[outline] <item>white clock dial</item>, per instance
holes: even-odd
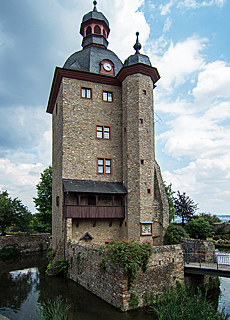
[[[110,63],[104,63],[104,65],[103,66],[106,71],[111,71],[112,67]]]

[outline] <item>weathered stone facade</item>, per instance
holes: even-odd
[[[155,159],[154,113],[153,90],[160,77],[156,68],[152,67],[148,57],[137,52],[126,60],[124,65],[112,51],[108,50],[104,40],[108,38],[108,33],[98,33],[100,29],[109,31],[108,21],[103,14],[98,12],[95,6],[93,11],[84,16],[81,26],[81,33],[84,39],[83,44],[83,50],[75,53],[68,58],[63,68],[56,68],[50,95],[47,111],[53,114],[53,150],[52,237],[52,245],[54,249],[63,240],[65,245],[70,240],[80,241],[87,233],[91,238],[92,243],[101,244],[113,240],[125,238],[129,240],[147,241],[154,245],[159,245],[163,243],[163,236],[169,222],[168,215],[168,204],[162,179],[160,169]],[[98,135],[98,126],[103,130],[109,130],[109,136]],[[96,182],[100,182],[101,191],[94,187]],[[96,39],[94,35],[94,29],[97,25]],[[103,164],[99,168],[99,159]],[[81,182],[87,182],[83,187]]]
[[[41,247],[44,246],[44,250],[45,250],[49,247],[51,235],[49,234],[36,234],[32,235],[25,235],[5,236],[1,236],[0,239],[0,250],[5,246],[15,246],[19,249],[21,253],[28,253],[32,252],[41,251]],[[40,244],[42,243],[43,245]]]
[[[183,284],[184,280],[183,255],[182,250],[180,245],[153,247],[153,253],[150,259],[149,266],[144,274],[143,271],[139,271],[136,279],[130,289],[128,287],[128,275],[121,269],[108,264],[105,270],[100,270],[100,263],[104,255],[99,255],[99,245],[86,244],[79,242],[75,242],[68,245],[65,253],[66,257],[70,262],[70,278],[101,298],[111,304],[125,311],[130,309],[129,303],[132,293],[136,293],[139,300],[139,307],[143,306],[143,297],[146,292],[155,294],[155,296],[163,291],[165,287],[174,286],[178,280]]]

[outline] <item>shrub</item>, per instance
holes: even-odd
[[[139,303],[139,299],[137,294],[135,293],[131,293],[131,296],[129,302],[129,307],[133,309],[138,307]]]
[[[0,251],[0,259],[6,259],[10,257],[19,255],[20,254],[20,250],[14,245],[5,245]]]
[[[47,268],[47,272],[51,271],[51,268],[53,273],[53,274],[58,275],[67,276],[68,272],[69,265],[69,261],[61,258],[56,260],[55,260],[53,264],[49,264]]]
[[[168,227],[164,237],[164,244],[167,245],[178,244],[180,242],[180,238],[182,237],[187,238],[189,237],[185,230],[180,226],[175,225],[171,224],[170,223],[169,227]]]
[[[207,238],[210,234],[212,230],[212,228],[210,224],[202,218],[196,218],[198,219],[193,219],[190,221],[185,225],[185,229],[190,235],[193,238],[199,239],[206,240]]]
[[[46,256],[50,262],[51,261],[52,261],[55,255],[55,250],[51,248],[53,247],[49,247],[47,250],[47,252]]]
[[[114,266],[119,266],[123,268],[125,272],[128,272],[129,280],[129,286],[131,286],[133,282],[136,278],[138,270],[141,268],[145,273],[149,260],[152,253],[152,249],[150,244],[146,243],[141,244],[134,241],[130,242],[126,240],[120,241],[122,240],[118,240],[108,243],[104,248],[106,252],[107,259],[109,259]]]

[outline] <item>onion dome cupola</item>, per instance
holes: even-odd
[[[93,10],[84,15],[82,21],[80,29],[80,33],[83,37],[82,45],[83,49],[79,51],[74,53],[68,58],[64,64],[63,69],[69,69],[79,71],[84,71],[99,74],[104,74],[110,76],[116,77],[120,70],[122,69],[123,65],[121,61],[117,55],[112,51],[107,49],[108,43],[107,39],[110,31],[109,26],[109,22],[102,13],[97,11],[97,2],[93,1],[94,6]]]
[[[108,44],[108,43],[107,39],[110,31],[109,24],[108,20],[106,18],[103,14],[103,13],[97,11],[97,1],[93,1],[94,6],[93,11],[91,11],[84,15],[82,21],[80,29],[80,33],[83,37],[82,45],[83,49],[87,48],[88,46],[95,45],[101,46],[107,48]]]

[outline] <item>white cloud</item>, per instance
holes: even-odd
[[[179,2],[177,6],[178,7],[184,7],[190,9],[195,9],[203,7],[216,5],[220,7],[222,7],[226,1],[224,0],[220,0],[202,1],[199,2],[195,0],[184,0]]]
[[[204,67],[204,71],[200,72],[198,76],[198,81],[196,86],[192,91],[194,96],[197,101],[206,103],[207,104],[218,98],[230,98],[230,68],[225,61],[215,61],[208,64]]]
[[[108,48],[116,53],[120,58],[123,61],[131,55],[135,53],[133,46],[136,40],[136,31],[139,31],[140,35],[139,37],[140,43],[144,46],[149,36],[150,28],[146,20],[143,12],[137,11],[143,3],[144,5],[144,0],[125,0],[127,1],[120,0],[116,0],[114,7],[110,3],[110,12],[113,11],[112,16],[110,13],[110,17],[111,33],[110,38],[108,39],[110,43]]]
[[[204,58],[201,54],[201,52],[205,47],[205,42],[207,42],[207,39],[201,38],[195,37],[187,38],[185,41],[179,42],[175,44],[171,43],[168,49],[161,58],[153,55],[152,54],[151,61],[155,61],[155,65],[157,65],[160,74],[162,78],[158,85],[158,86],[163,89],[170,94],[172,88],[182,84],[186,81],[188,76],[194,72],[200,70],[204,62]],[[149,53],[151,57],[151,52],[149,52]]]
[[[172,19],[168,17],[167,17],[166,21],[165,21],[163,29],[163,33],[164,33],[168,31],[169,31],[170,27],[171,29],[172,23]]]
[[[27,206],[33,212],[35,212],[33,201],[32,197],[36,197],[36,191],[35,186],[39,181],[40,177],[40,173],[47,167],[38,162],[37,164],[29,163],[31,160],[31,155],[29,155],[27,160],[27,154],[22,152],[17,152],[17,155],[15,155],[15,159],[23,158],[25,163],[15,163],[8,159],[0,159],[0,187],[1,191],[7,190],[11,197],[13,198],[17,197],[22,200],[23,204]]]
[[[161,15],[165,15],[171,12],[170,9],[174,3],[175,2],[174,0],[170,0],[170,2],[165,5],[160,5],[159,8],[161,11]]]

